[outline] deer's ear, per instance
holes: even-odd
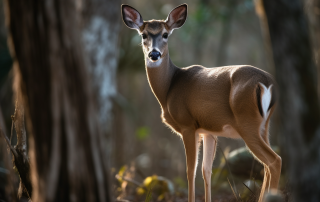
[[[187,16],[187,4],[182,4],[171,11],[166,20],[166,23],[170,29],[171,30],[179,28],[185,23]]]
[[[139,28],[143,25],[143,21],[142,17],[138,11],[132,7],[128,5],[123,5],[121,6],[122,16],[123,20],[127,27],[132,28],[130,29],[135,29],[139,31]]]

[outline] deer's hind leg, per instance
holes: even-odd
[[[265,120],[263,120],[260,126],[260,133],[265,142],[270,146],[269,137],[269,124],[271,116],[273,113],[275,107],[273,106],[270,110],[268,116]]]
[[[260,133],[263,139],[268,146],[271,147],[269,139],[269,126],[270,118],[273,112],[274,108],[273,106],[270,110],[270,111],[269,115],[265,121],[263,121],[260,127]],[[269,185],[269,183],[271,188],[274,186],[271,186],[270,176],[269,178],[268,176],[266,184]],[[265,166],[264,167],[264,172],[267,173],[269,168]],[[277,163],[280,163],[280,170],[281,168],[281,161]],[[276,165],[272,165],[270,166],[274,166]]]
[[[231,106],[236,122],[236,129],[246,144],[249,149],[258,161],[259,160],[264,166],[265,170],[263,183],[259,200],[259,202],[262,201],[265,190],[269,191],[269,188],[277,190],[281,171],[281,157],[279,156],[271,149],[268,138],[268,125],[266,125],[272,113],[269,109],[272,99],[272,85],[268,85],[268,89],[264,84],[260,83],[258,85],[254,84],[256,80],[250,80],[243,86],[240,82],[237,86],[236,79],[234,86],[231,90],[230,106]],[[259,88],[262,91],[258,91]],[[261,129],[265,127],[263,131]]]
[[[260,133],[260,124],[250,124],[250,120],[242,124],[238,131],[240,135],[243,139],[249,149],[255,157],[258,160],[264,165],[265,171],[263,183],[259,200],[261,202],[264,194],[265,190],[269,191],[269,188],[273,189],[277,189],[279,181],[281,169],[281,157],[276,154],[271,148],[269,144],[264,140]]]
[[[211,134],[207,133],[204,133],[200,135],[203,137],[203,157],[202,172],[204,181],[205,191],[205,202],[211,202],[211,182],[212,166],[215,156],[217,144],[217,137]]]

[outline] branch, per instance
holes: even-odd
[[[14,115],[12,116],[12,120],[13,120],[16,132],[17,138],[17,143],[15,147],[17,150],[21,150],[20,151],[27,160],[27,154],[26,150],[27,150],[26,138],[26,134],[24,116],[24,108],[21,102],[20,95],[18,95],[17,98]]]
[[[20,178],[19,190],[17,191],[20,199],[23,193],[31,199],[32,189],[31,181],[30,176],[30,167],[28,159],[25,156],[24,152],[21,152],[21,151],[18,147],[14,148],[10,143],[10,141],[1,128],[0,129],[0,133],[4,138],[13,155],[13,165],[17,168]]]
[[[23,195],[25,195],[31,198],[32,192],[32,186],[30,176],[30,166],[28,156],[27,157],[26,133],[24,117],[24,108],[21,102],[21,97],[20,93],[17,93],[17,98],[14,115],[13,115],[12,119],[14,123],[15,128],[17,137],[17,143],[15,146],[16,153],[18,153],[18,155],[14,155],[14,164],[17,169],[19,173],[20,179],[20,183],[18,193],[19,199]]]
[[[23,193],[24,194],[30,198],[32,193],[32,188],[30,176],[30,166],[26,150],[26,133],[24,121],[24,111],[23,107],[21,103],[19,103],[19,96],[16,102],[16,107],[14,115],[12,116],[12,120],[15,126],[17,137],[17,143],[15,147],[11,146],[11,142],[9,139],[4,133],[2,129],[0,127],[0,133],[4,138],[13,155],[13,165],[16,167],[20,177],[20,183],[18,193],[20,199]],[[11,132],[12,134],[12,129]]]
[[[6,136],[1,128],[0,129],[0,133],[4,138],[6,140],[7,144],[14,156],[17,156],[18,154],[14,148],[10,143],[10,141],[7,136]]]
[[[123,180],[131,183],[139,187],[143,186],[142,185],[142,184],[134,180],[123,177],[118,174],[115,176],[115,177],[120,180]]]

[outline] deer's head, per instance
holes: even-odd
[[[142,41],[143,51],[146,59],[150,60],[151,62],[155,62],[164,57],[168,52],[168,39],[174,29],[178,29],[185,23],[187,16],[187,4],[182,4],[171,11],[166,20],[157,20],[143,21],[141,14],[137,10],[130,6],[126,5],[122,5],[122,14],[123,20],[127,27],[137,30],[142,37]]]

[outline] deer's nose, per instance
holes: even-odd
[[[152,50],[148,55],[148,56],[151,60],[156,61],[161,57],[161,53],[155,50]]]

